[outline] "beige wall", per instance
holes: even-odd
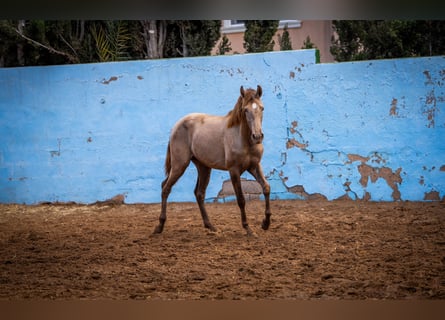
[[[329,50],[331,42],[332,30],[332,25],[331,21],[321,20],[303,20],[300,27],[294,28],[288,28],[289,34],[291,39],[293,50],[301,49],[307,36],[310,36],[311,41],[320,51],[320,58],[321,62],[334,62],[334,57],[330,54]],[[245,53],[245,50],[243,46],[244,38],[244,33],[240,32],[236,33],[227,33],[226,35],[230,42],[230,45],[232,49],[228,54]],[[279,29],[274,37],[275,45],[273,50],[279,50],[278,38],[277,35],[282,34],[283,30]],[[220,41],[219,40],[212,52],[215,56]]]

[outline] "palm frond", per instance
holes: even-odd
[[[93,26],[92,30],[92,34],[96,43],[97,54],[101,62],[112,61],[120,61],[129,59],[129,55],[128,51],[129,47],[129,43],[132,37],[127,25],[124,21],[107,21],[105,25]]]
[[[101,62],[112,61],[112,55],[110,46],[110,42],[102,26],[97,27],[96,25],[93,25],[91,32],[93,37],[95,41],[96,48],[96,52],[99,58],[100,63]]]

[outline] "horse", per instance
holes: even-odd
[[[183,117],[174,125],[170,134],[165,161],[165,171],[166,177],[162,184],[162,201],[159,222],[152,234],[162,233],[167,216],[167,200],[173,186],[183,174],[191,161],[197,167],[198,176],[194,192],[198,204],[205,228],[215,232],[217,230],[210,222],[204,203],[206,191],[209,182],[212,169],[229,171],[231,180],[241,214],[241,222],[248,235],[254,234],[248,225],[245,208],[245,200],[242,190],[240,176],[247,170],[255,179],[261,185],[265,201],[265,217],[262,222],[262,230],[268,230],[270,223],[270,186],[265,177],[260,163],[263,153],[263,138],[262,123],[264,106],[261,100],[262,89],[259,84],[256,90],[240,88],[240,95],[233,109],[224,116],[218,116],[201,113],[192,113]]]

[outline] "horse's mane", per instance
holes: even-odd
[[[240,125],[244,118],[244,113],[242,109],[243,105],[243,100],[247,103],[255,99],[256,91],[252,89],[246,89],[244,95],[244,99],[241,95],[238,99],[233,109],[227,114],[228,120],[227,127],[230,128],[235,126]]]

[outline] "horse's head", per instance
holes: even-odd
[[[247,125],[250,130],[250,139],[253,144],[261,144],[264,136],[262,129],[262,122],[264,106],[261,100],[262,90],[261,86],[259,84],[256,91],[251,89],[244,90],[243,86],[240,87],[240,91],[242,102],[242,111],[244,115]]]

